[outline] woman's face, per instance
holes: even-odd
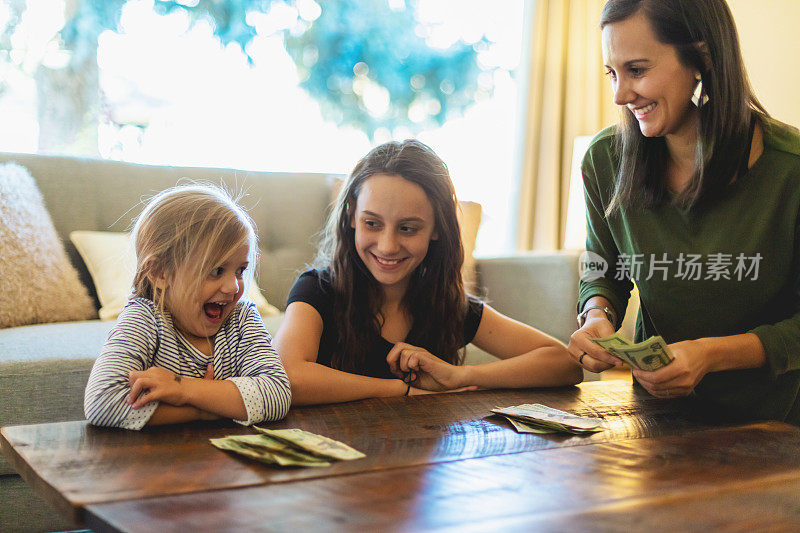
[[[433,208],[424,190],[418,185],[396,175],[377,174],[367,179],[362,185],[354,211],[351,216],[351,225],[355,230],[355,246],[359,256],[372,275],[385,289],[392,288],[404,291],[412,273],[426,257],[430,241],[437,238]]]
[[[649,21],[641,11],[624,20],[606,25],[602,32],[603,59],[612,83],[615,103],[628,108],[634,115],[644,136],[651,137],[674,135],[693,131],[696,109],[690,100],[695,88],[697,71],[684,65],[679,61],[676,50],[672,45],[661,43],[656,37]]]

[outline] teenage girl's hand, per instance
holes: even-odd
[[[593,338],[600,338],[610,336],[615,333],[614,328],[610,321],[603,316],[590,316],[586,320],[583,326],[572,334],[568,347],[569,354],[579,365],[589,371],[597,373],[615,367],[622,366],[622,361],[610,354],[600,346],[588,339]]]
[[[156,400],[177,406],[184,405],[185,401],[182,382],[184,378],[166,369],[154,366],[144,371],[130,371],[129,378],[130,392],[126,400],[134,409],[138,409],[147,404]]]
[[[387,356],[387,362],[393,374],[407,383],[412,383],[415,387],[436,392],[458,388],[464,386],[462,381],[463,367],[452,365],[431,354],[427,350],[405,343],[396,343]]]
[[[708,371],[707,364],[708,359],[697,341],[684,341],[668,345],[675,359],[666,366],[654,371],[645,371],[633,368],[632,373],[643,387],[654,396],[661,398],[671,398],[688,396]]]

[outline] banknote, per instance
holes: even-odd
[[[648,371],[656,370],[669,364],[674,358],[667,344],[661,336],[652,336],[643,342],[633,344],[619,334],[615,334],[608,337],[590,339],[611,354],[633,367]]]
[[[331,465],[333,460],[351,460],[365,457],[364,454],[338,441],[298,429],[270,430],[253,426],[260,434],[240,435],[233,435],[220,438],[210,439],[211,444],[218,448],[239,454],[262,462],[284,466],[322,467]]]
[[[315,458],[308,459],[300,458],[295,455],[285,455],[279,452],[274,452],[267,449],[249,444],[241,441],[240,435],[218,438],[209,440],[217,448],[233,452],[264,463],[273,464],[277,464],[283,466],[296,466],[319,467],[330,466],[330,462]]]
[[[637,367],[643,370],[650,371],[656,370],[669,364],[674,358],[670,352],[666,342],[660,337],[653,337],[643,342],[633,345],[625,350],[626,355],[633,361]]]
[[[612,355],[620,359],[624,362],[635,367],[635,363],[626,355],[624,349],[631,345],[623,337],[615,333],[615,334],[609,337],[599,338],[591,338],[591,340],[603,348]]]
[[[515,406],[493,408],[492,412],[508,418],[512,418],[539,429],[550,429],[573,433],[588,433],[603,430],[601,419],[579,416],[563,411],[557,410],[541,404],[522,404]]]
[[[271,430],[254,426],[254,429],[262,433],[287,444],[291,446],[321,457],[339,460],[352,460],[366,457],[363,453],[358,451],[343,443],[332,439],[296,428],[290,429]]]
[[[509,416],[504,416],[514,427],[518,433],[526,433],[541,434],[556,433],[560,431],[556,428],[543,426],[538,426],[531,423],[527,423]]]
[[[249,448],[258,452],[263,452],[274,456],[278,464],[291,464],[304,463],[304,466],[329,466],[330,463],[324,458],[311,454],[303,450],[297,449],[281,441],[264,434],[256,435],[240,435],[228,437],[228,439],[237,445]]]

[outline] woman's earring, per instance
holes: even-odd
[[[698,74],[696,78],[697,83],[693,94],[691,98],[692,103],[698,108],[699,108],[706,104],[709,99],[708,95],[703,92],[703,86],[702,77]]]

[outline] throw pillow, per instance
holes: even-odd
[[[462,269],[462,276],[465,288],[473,294],[477,294],[477,281],[476,260],[474,256],[474,252],[477,236],[481,221],[482,211],[482,205],[476,202],[466,201],[460,201],[459,204],[458,216],[460,225],[462,243],[464,250],[464,263]]]
[[[34,180],[25,168],[13,163],[0,164],[0,259],[0,328],[33,324],[91,319],[97,316],[93,301],[79,279],[78,273],[70,263]]]
[[[116,319],[124,306],[131,291],[136,265],[135,253],[128,233],[91,231],[72,231],[69,236],[85,263],[94,283],[101,306],[99,317],[104,320]],[[279,314],[279,310],[267,302],[254,280],[245,298],[255,303],[262,316]]]

